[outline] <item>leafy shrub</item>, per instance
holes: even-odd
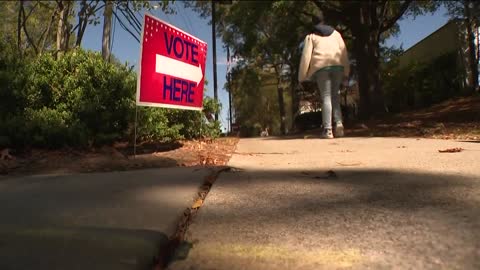
[[[138,110],[138,120],[137,136],[139,140],[153,141],[170,142],[176,140],[184,138],[180,133],[180,131],[183,126],[182,124],[176,124],[171,122],[168,116],[168,109],[163,108],[147,107],[139,107]]]
[[[60,146],[64,144],[75,145],[98,144],[109,143],[125,136],[125,132],[133,116],[131,112],[134,107],[133,97],[135,86],[135,75],[125,66],[116,65],[103,61],[101,54],[80,50],[74,50],[57,60],[50,54],[46,54],[36,59],[28,65],[26,72],[27,82],[21,94],[25,103],[23,112],[26,130],[30,137],[27,144],[53,146]]]
[[[58,60],[51,54],[45,54],[28,62],[12,57],[0,57],[0,132],[4,143],[21,146],[61,147],[65,145],[78,146],[109,144],[117,140],[124,140],[134,135],[136,74],[128,66],[104,61],[99,53],[77,49],[67,53]],[[173,141],[183,138],[216,137],[220,134],[219,122],[207,122],[202,113],[197,111],[172,110],[138,107],[138,133],[140,140]],[[205,102],[205,110],[215,112],[220,106],[207,98]]]
[[[203,103],[203,111],[184,110],[146,107],[139,107],[138,112],[138,120],[137,137],[142,140],[169,142],[180,139],[211,138],[216,138],[220,136],[221,132],[219,121],[208,120],[207,117],[216,113],[219,113],[221,108],[220,104],[209,97],[205,97]]]
[[[214,138],[218,137],[221,133],[220,122],[213,120],[213,115],[220,112],[221,107],[219,103],[214,101],[214,99],[205,96],[203,103],[203,112],[195,111],[173,110],[169,111],[169,118],[173,121],[177,123],[182,123],[182,127],[180,131],[184,138],[188,139],[199,138]]]
[[[62,146],[62,142],[65,142],[69,140],[69,132],[68,121],[73,117],[67,112],[44,107],[37,110],[27,108],[25,112],[24,125],[25,135],[29,134],[29,144],[39,146],[46,145],[54,147]]]
[[[394,59],[389,65],[390,67],[384,70],[382,76],[382,81],[386,99],[392,111],[401,111],[406,109],[426,107],[444,100],[453,96],[461,94],[462,89],[461,82],[462,78],[457,61],[457,53],[449,53],[439,57],[428,63],[414,63],[402,69],[395,68],[397,63]]]
[[[13,116],[16,112],[23,105],[24,101],[19,93],[20,90],[23,89],[26,81],[25,75],[26,63],[6,44],[0,41],[0,127],[2,126],[2,122]]]

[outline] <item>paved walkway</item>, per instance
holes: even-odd
[[[241,139],[229,165],[239,169],[221,175],[214,185],[189,230],[186,247],[191,247],[186,259],[173,261],[169,269],[473,269],[480,269],[480,143],[473,143],[420,139],[368,138],[346,138],[331,140],[309,139],[266,139]],[[465,150],[458,153],[439,153],[438,150],[460,147]]]
[[[124,172],[86,174],[55,176],[33,176],[18,178],[3,177],[0,183],[0,269],[83,269],[150,269],[154,259],[165,247],[169,236],[175,231],[178,220],[186,208],[191,206],[200,186],[203,182],[205,176],[211,172],[207,169],[191,168],[164,168],[158,169]]]

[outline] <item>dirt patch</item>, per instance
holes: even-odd
[[[137,155],[133,156],[133,146],[123,143],[86,150],[65,149],[57,150],[47,150],[37,149],[21,152],[9,149],[9,158],[0,159],[0,174],[22,175],[27,174],[63,174],[97,172],[119,171],[150,168],[156,168],[182,166],[221,166],[226,164],[234,151],[238,138],[229,137],[212,140],[182,141],[169,144],[159,144],[149,143],[137,145]]]
[[[369,136],[392,137],[416,137],[442,139],[448,139],[476,141],[480,140],[480,96],[466,97],[452,99],[447,101],[422,110],[410,111],[362,122],[358,121],[356,122],[346,123],[346,134],[349,136]]]

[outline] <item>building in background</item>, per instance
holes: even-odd
[[[479,28],[475,26],[472,30],[473,43],[469,45],[468,30],[466,21],[454,18],[428,36],[408,49],[399,56],[386,64],[385,71],[382,79],[383,87],[388,105],[394,111],[400,111],[406,109],[425,107],[452,97],[469,93],[478,88],[478,81],[473,78],[478,76],[479,60]]]
[[[468,37],[467,26],[464,20],[456,19],[451,20],[431,34],[405,51],[399,58],[399,68],[404,68],[414,62],[422,63],[425,62],[430,62],[443,55],[450,53],[457,53],[457,62],[462,68],[465,81],[464,82],[463,87],[468,87],[469,86],[468,76],[471,71],[469,67],[470,61],[469,56],[470,52],[468,42]],[[475,27],[473,30],[474,38],[474,52],[477,69],[478,69],[479,43],[479,27]]]

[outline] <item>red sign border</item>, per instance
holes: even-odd
[[[179,109],[195,110],[199,111],[203,110],[203,101],[202,103],[202,107],[187,106],[181,105],[166,104],[162,103],[142,102],[140,100],[140,89],[142,61],[144,36],[145,18],[147,15],[170,27],[187,35],[203,43],[207,44],[206,42],[181,29],[158,18],[149,13],[145,13],[143,17],[140,48],[140,54],[138,66],[137,78],[136,101],[136,106],[145,106],[166,108]],[[203,75],[205,79],[206,72],[206,68],[205,70]],[[207,61],[207,57],[205,57],[205,61]],[[204,66],[206,67],[206,62]],[[202,88],[202,93],[204,90]]]

